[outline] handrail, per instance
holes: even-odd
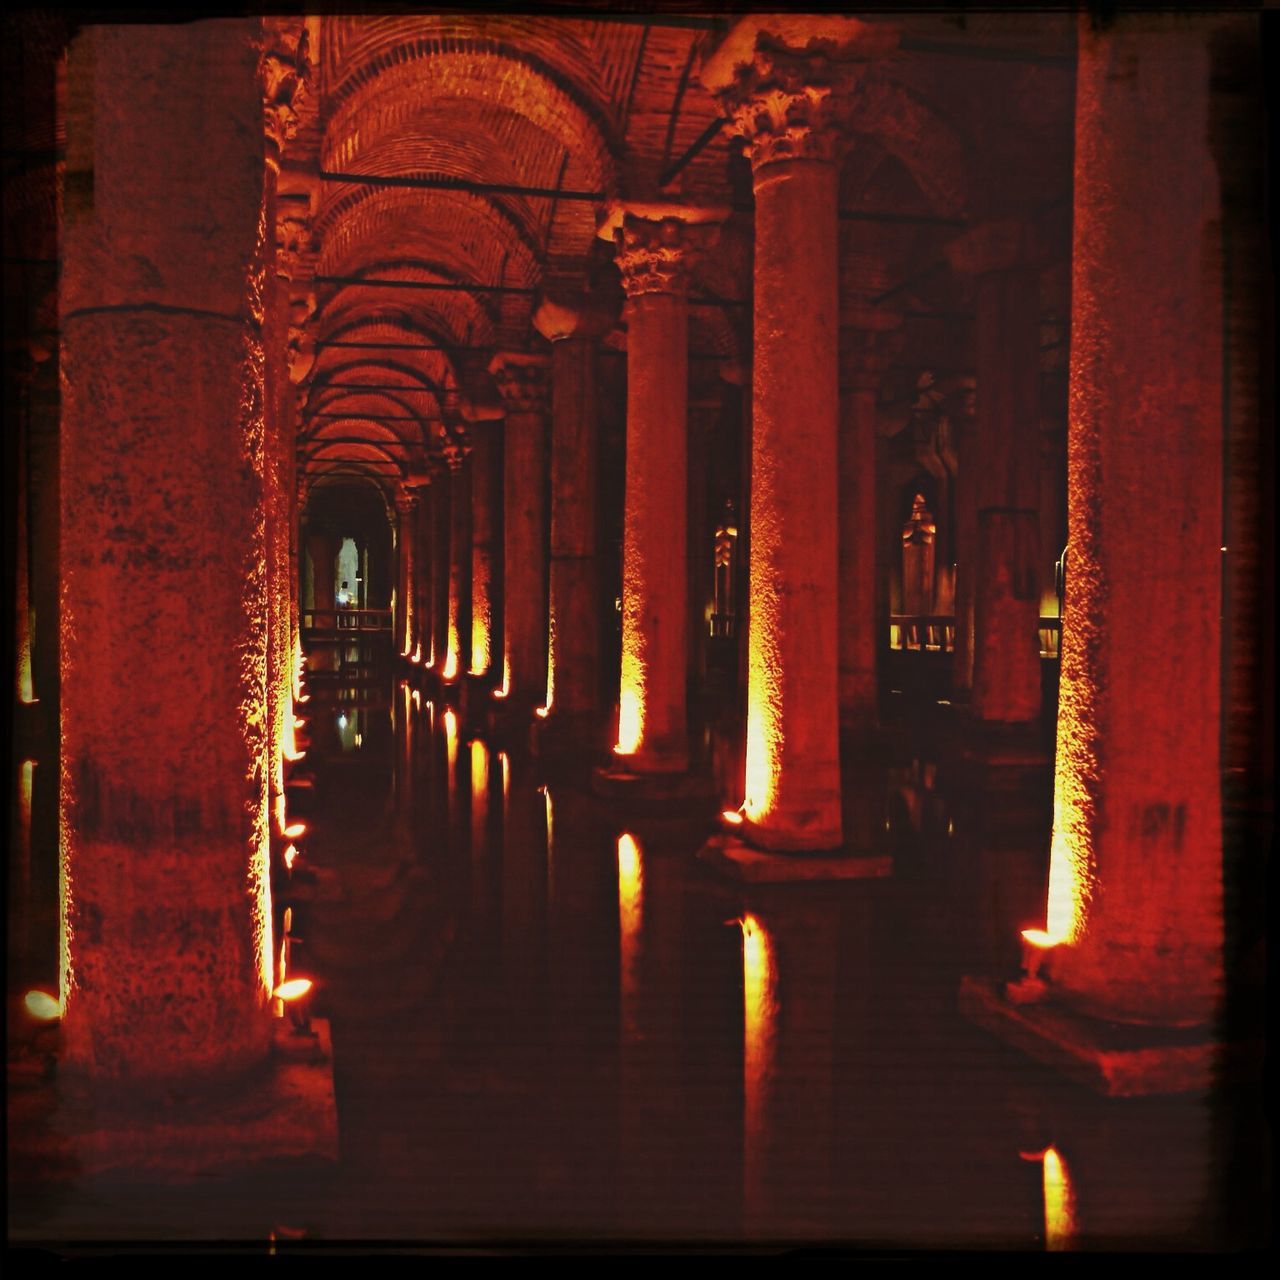
[[[381,609],[334,608],[330,609],[310,609],[302,611],[300,621],[303,630],[316,631],[332,631],[379,632],[390,631],[392,627],[392,609]]]
[[[896,651],[923,651],[953,653],[955,645],[955,619],[953,615],[926,615],[890,614],[890,648]],[[1061,618],[1042,615],[1038,621],[1040,656],[1046,658],[1060,657]]]

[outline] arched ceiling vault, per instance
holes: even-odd
[[[611,197],[676,198],[735,207],[717,246],[695,270],[689,349],[703,360],[741,360],[749,350],[753,228],[749,170],[698,75],[702,46],[726,20],[630,14],[577,17],[456,13],[451,15],[327,16],[319,20],[318,125],[304,140],[318,193],[314,223],[315,360],[304,388],[301,444],[312,476],[364,470],[385,496],[403,479],[423,473],[456,424],[460,385],[473,385],[496,348],[546,349],[531,320],[541,290],[570,291],[601,275],[608,250],[594,235],[602,209]],[[855,108],[853,148],[841,174],[841,294],[880,291],[901,311],[951,305],[952,293],[890,287],[930,266],[967,218],[992,204],[988,172],[974,157],[989,144],[1002,101],[1053,103],[1037,116],[1037,152],[1017,155],[1029,189],[1041,191],[1070,176],[1070,112],[1057,110],[1062,67],[971,61],[959,36],[960,57],[937,51],[936,19],[904,15],[902,50],[861,78]],[[934,52],[911,52],[913,23],[934,43]],[[605,264],[605,287],[618,287]]]

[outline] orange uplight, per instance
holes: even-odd
[[[458,661],[456,647],[456,636],[451,632],[450,644],[447,651],[445,664],[440,676],[446,681],[452,681],[458,675]]]
[[[414,648],[411,661],[416,664],[420,664],[422,660],[422,651],[420,641]]]
[[[470,673],[474,676],[482,676],[487,673],[491,661],[490,632],[491,623],[487,606],[487,598],[480,592],[480,598],[473,597],[472,612],[471,662]]]
[[[1051,1146],[1044,1152],[1043,1175],[1046,1251],[1067,1251],[1073,1249],[1077,1232],[1075,1192],[1067,1165],[1055,1148]]]
[[[1044,930],[1034,929],[1021,930],[1021,937],[1032,946],[1043,949],[1049,949],[1057,945],[1060,940]]]
[[[504,655],[503,666],[503,678],[501,686],[493,691],[493,697],[496,699],[504,699],[509,695],[510,689],[510,666],[509,659]]]
[[[307,825],[303,822],[296,820],[283,828],[282,835],[289,840],[295,840],[304,835],[307,830]]]
[[[727,809],[722,811],[721,816],[722,820],[727,823],[733,825],[740,825],[744,820],[743,815],[740,811]]]
[[[23,1000],[24,1007],[29,1015],[37,1020],[45,1022],[58,1020],[62,1013],[61,1006],[58,1000],[46,992],[37,989],[27,992]]]
[[[550,708],[547,706],[541,706],[535,709],[535,713],[538,717],[543,719],[547,718],[550,713]]]
[[[620,694],[618,740],[613,750],[617,755],[630,755],[635,753],[641,744],[643,733],[643,709],[642,694],[638,688],[628,688],[624,686]],[[627,675],[627,659],[624,654],[623,665],[624,682]]]
[[[283,860],[287,869],[292,870],[294,864],[298,855],[298,851],[295,845],[289,844],[283,852]]]
[[[295,1001],[307,995],[313,988],[314,984],[311,979],[303,978],[297,978],[283,982],[277,986],[273,992],[274,997],[286,1002]]]

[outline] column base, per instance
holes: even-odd
[[[592,771],[591,786],[594,793],[601,797],[620,800],[704,803],[714,800],[714,787],[710,780],[687,772],[671,773],[632,773],[621,767],[616,763]]]
[[[958,1002],[962,1015],[1020,1051],[1101,1095],[1115,1098],[1202,1092],[1228,1079],[1248,1076],[1261,1071],[1262,1043],[1221,1043],[1209,1028],[1166,1029],[1119,1024],[1082,1015],[1054,998],[1044,983],[1011,984],[969,975],[961,981]]]
[[[731,879],[747,883],[793,883],[843,881],[883,878],[892,875],[893,861],[892,855],[869,853],[850,849],[808,852],[776,852],[757,848],[735,834],[723,833],[709,838],[698,852],[699,859]]]
[[[59,1097],[55,1080],[30,1089],[11,1089],[9,1117],[10,1172],[25,1170],[33,1180],[58,1179],[63,1173],[78,1180],[110,1175],[173,1184],[199,1181],[214,1175],[287,1160],[336,1164],[339,1153],[331,1036],[327,1020],[311,1019],[312,1036],[298,1036],[287,1017],[275,1021],[273,1055],[251,1087],[223,1100],[168,1107],[161,1105],[116,1117]]]

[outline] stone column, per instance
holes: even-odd
[[[327,532],[312,530],[307,535],[307,552],[311,559],[313,568],[313,609],[318,610],[333,610],[335,606],[334,566],[341,547],[341,540],[337,535]]]
[[[688,381],[688,278],[693,256],[713,244],[727,210],[700,210],[673,205],[614,205],[598,233],[617,242],[617,259],[627,300],[624,312],[628,335],[627,430],[622,583],[623,620],[618,742],[615,748],[620,770],[632,775],[679,774],[687,768],[687,631],[688,625],[686,477]]]
[[[1039,609],[1039,340],[1039,272],[1028,260],[1034,257],[1031,228],[1016,221],[982,223],[948,246],[948,255],[955,270],[975,276],[977,368],[976,451],[972,488],[976,504],[976,557],[971,582],[973,613],[973,680],[970,706],[974,717],[985,722],[1026,723],[1037,720],[1040,708]]]
[[[154,26],[92,26],[77,35],[69,52],[66,222],[61,307],[64,389],[61,470],[62,584],[62,1027],[65,1064],[100,1084],[139,1089],[146,1081],[224,1077],[258,1064],[270,1045],[273,961],[265,768],[266,618],[261,281],[265,269],[260,21],[234,19]]]
[[[436,499],[436,483],[428,477],[416,489],[419,502],[416,524],[415,564],[416,570],[415,614],[417,621],[415,647],[421,646],[421,662],[425,667],[433,663],[433,643],[434,559],[433,548],[434,506]]]
[[[490,677],[500,645],[495,614],[498,593],[501,589],[501,546],[499,540],[502,495],[500,442],[493,423],[469,426],[471,493],[471,612],[469,674],[480,679]]]
[[[688,614],[687,685],[695,698],[702,689],[705,678],[709,635],[707,611],[714,597],[714,550],[716,522],[721,514],[710,501],[710,453],[722,403],[719,378],[708,384],[694,382],[689,404],[687,430],[687,570]]]
[[[398,654],[412,655],[417,626],[413,598],[417,589],[416,556],[418,502],[417,493],[402,488],[394,495],[397,514],[397,533],[396,540],[398,573],[396,595],[395,639]]]
[[[527,712],[542,704],[546,692],[547,558],[547,356],[505,352],[497,354],[489,367],[507,410],[504,440],[504,675],[502,688],[508,708]]]
[[[891,321],[873,312],[882,327],[857,330],[843,340],[838,462],[839,469],[838,552],[839,574],[839,723],[845,730],[860,731],[874,728],[878,722],[877,654],[885,641],[880,629],[877,570],[877,526],[876,401],[880,382],[889,359],[885,334]]]
[[[596,395],[596,343],[612,318],[582,302],[576,305],[545,298],[533,318],[537,328],[552,344],[552,410],[548,683],[545,702],[548,725],[586,741],[593,740],[599,708],[601,617],[597,547],[598,429]]]
[[[1082,1010],[1122,1021],[1192,1025],[1210,1022],[1221,994],[1223,942],[1220,727],[1224,403],[1219,185],[1208,141],[1213,17],[1134,15],[1095,32],[1082,18],[1077,83],[1069,457],[1069,538],[1048,917],[1051,982]],[[1151,619],[1177,619],[1176,643],[1152,637]]]
[[[470,666],[471,558],[471,471],[467,458],[469,450],[462,445],[452,443],[446,447],[445,456],[449,471],[450,505],[450,561],[446,658],[442,672],[442,679],[452,682],[464,674]]]
[[[800,851],[836,848],[842,843],[838,722],[838,270],[837,209],[839,137],[836,109],[846,100],[867,58],[886,52],[897,42],[895,32],[847,18],[823,18],[805,29],[830,41],[831,53],[819,58],[785,46],[789,18],[753,14],[739,21],[703,66],[702,79],[747,141],[755,194],[754,329],[751,509],[749,681],[743,836],[765,848]]]
[[[431,572],[432,590],[429,645],[424,641],[424,654],[429,649],[434,658],[434,669],[438,674],[444,670],[447,654],[449,585],[451,566],[451,515],[453,496],[446,465],[436,470],[432,484],[432,517],[431,544],[432,566]]]

